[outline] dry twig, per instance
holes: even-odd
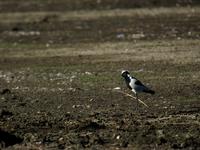
[[[133,99],[138,100],[138,102],[139,102],[144,105],[144,106],[149,107],[148,105],[141,100],[135,97],[134,97],[131,95],[122,91],[116,91],[123,94],[124,94],[124,95],[132,98]]]

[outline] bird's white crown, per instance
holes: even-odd
[[[121,73],[122,74],[125,72],[130,72],[126,70],[122,70]]]

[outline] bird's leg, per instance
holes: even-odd
[[[136,92],[135,94],[137,103],[136,106],[136,112],[138,109],[139,104],[138,101],[138,96]]]

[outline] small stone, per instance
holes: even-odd
[[[124,39],[125,37],[126,36],[122,33],[118,34],[117,34],[116,38],[119,39]]]
[[[118,87],[116,87],[112,89],[116,90],[120,90],[122,88]]]
[[[119,134],[116,138],[118,141],[120,139],[120,135]]]
[[[88,75],[92,75],[92,73],[91,72],[87,72],[86,70],[85,74]]]
[[[86,109],[87,107],[88,109],[92,107],[90,105],[86,105]]]

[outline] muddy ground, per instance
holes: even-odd
[[[200,73],[199,69],[200,63],[200,10],[198,6],[192,7],[185,7],[126,9],[117,9],[86,10],[50,11],[41,5],[40,13],[35,4],[31,12],[24,9],[20,10],[24,5],[15,8],[16,13],[11,12],[14,1],[9,0],[1,6],[8,5],[9,9],[1,9],[0,20],[0,136],[1,148],[10,149],[199,149],[200,145]],[[136,110],[137,101],[119,92],[124,91],[131,94],[120,75],[122,69],[128,70],[147,85],[156,91],[156,95],[139,94],[139,98],[149,106],[140,105]]]

